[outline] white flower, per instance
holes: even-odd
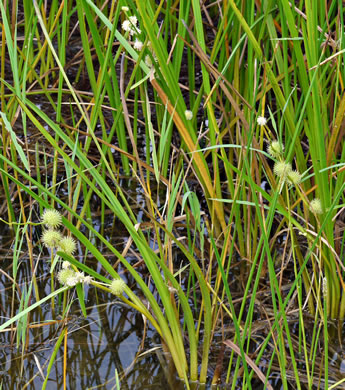
[[[139,35],[141,34],[141,30],[137,27],[135,27],[131,29],[130,34],[133,35]]]
[[[140,40],[136,39],[134,43],[134,49],[140,51],[141,51],[143,47],[143,43]]]
[[[193,118],[193,114],[191,110],[186,110],[185,113],[184,113],[187,120],[191,120]]]
[[[58,279],[60,283],[66,285],[64,286],[73,287],[79,283],[89,284],[92,282],[93,278],[89,275],[85,276],[83,272],[77,272],[73,270],[68,267],[65,267],[65,263],[70,264],[67,262],[63,262],[63,266],[62,264],[63,269],[58,273]]]
[[[62,269],[69,269],[70,265],[71,264],[67,261],[63,261],[62,264]]]
[[[93,279],[91,276],[87,275],[88,276],[84,276],[83,281],[83,283],[88,285],[89,284],[90,284]]]
[[[127,20],[125,20],[122,24],[122,29],[125,31],[129,32],[131,36],[134,35],[141,34],[141,31],[137,26],[138,21],[136,16],[132,16]]]
[[[79,283],[79,282],[78,278],[77,278],[73,276],[74,277],[70,277],[66,280],[65,285],[69,287],[72,287]]]
[[[131,29],[131,22],[129,20],[125,20],[122,24],[122,29],[125,31],[130,31]]]
[[[124,12],[128,12],[129,11],[129,7],[125,6],[124,6],[120,9]]]
[[[257,119],[257,124],[261,126],[265,126],[267,122],[267,119],[265,117],[261,116],[260,115]]]
[[[149,55],[146,55],[145,57],[145,61],[144,59],[146,65],[150,68],[151,68],[153,64],[151,59]]]
[[[85,277],[84,278],[84,273],[80,272],[76,272],[75,275],[76,280],[77,278],[77,283],[81,283],[83,282]]]
[[[137,27],[137,25],[138,21],[136,16],[130,16],[129,19],[130,23],[135,27]]]

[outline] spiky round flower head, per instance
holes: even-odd
[[[136,38],[133,46],[135,50],[140,51],[141,51],[143,47],[143,43],[139,40]]]
[[[292,169],[291,164],[284,161],[278,161],[280,162],[276,162],[274,166],[274,173],[279,177],[283,179],[285,179],[287,178],[290,173],[291,175]]]
[[[43,214],[42,217],[42,221],[45,226],[49,228],[56,228],[61,225],[62,221],[62,219],[61,215],[58,210],[52,209],[46,209]]]
[[[272,141],[267,150],[270,155],[275,158],[281,157],[283,155],[284,147],[283,145],[278,142],[280,141]]]
[[[123,12],[128,12],[129,11],[129,7],[127,6],[122,6],[121,9]]]
[[[263,116],[259,116],[257,119],[257,124],[261,126],[265,126],[267,123],[267,119],[264,117]]]
[[[292,171],[288,174],[287,179],[288,183],[292,184],[293,185],[297,185],[301,182],[302,176],[299,172],[295,170],[296,171]]]
[[[65,268],[67,269],[63,269],[59,272],[57,277],[60,283],[64,285],[68,285],[67,283],[70,279],[75,277],[75,271],[69,268]]]
[[[117,296],[121,296],[124,291],[126,284],[122,279],[117,279],[113,280],[110,286],[110,289],[113,294]]]
[[[310,202],[310,203],[309,207],[312,213],[315,214],[322,214],[323,212],[323,210],[320,199],[316,198]]]
[[[185,113],[184,113],[187,120],[191,120],[193,118],[193,114],[191,110],[186,110]]]
[[[52,229],[48,229],[43,232],[41,239],[45,246],[49,248],[55,248],[59,247],[61,241],[63,237],[62,237],[61,233],[57,231]]]
[[[73,255],[76,249],[76,244],[75,240],[71,237],[64,237],[60,240],[59,245],[59,250],[69,255]]]

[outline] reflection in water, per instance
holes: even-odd
[[[55,299],[55,309],[53,313],[51,302],[47,302],[29,314],[27,322],[31,326],[21,325],[25,330],[22,337],[17,330],[18,323],[13,325],[13,331],[0,332],[0,389],[5,390],[41,389],[46,375],[49,362],[59,337],[66,326],[68,330],[68,336],[66,349],[63,341],[59,348],[55,361],[52,366],[47,384],[46,390],[63,389],[64,355],[67,357],[66,379],[67,389],[115,389],[115,369],[119,373],[122,389],[184,389],[183,385],[176,380],[173,372],[168,375],[166,359],[161,359],[162,353],[160,340],[152,329],[145,325],[141,316],[126,306],[112,295],[90,287],[85,290],[85,302],[88,314],[87,319],[82,316],[77,298],[73,289],[69,291],[68,300],[71,304],[66,321],[61,321],[62,305],[62,297]],[[17,286],[14,292],[9,277],[13,277],[13,263],[12,240],[5,225],[0,236],[0,267],[3,272],[0,276],[0,324],[18,312],[21,297],[27,295],[32,278],[32,272],[25,248],[23,246],[16,279]],[[44,297],[50,293],[50,261],[41,254],[34,259],[38,264],[36,271],[39,296]],[[35,296],[31,293],[29,304],[35,303]],[[138,351],[147,352],[140,357]],[[88,263],[95,260],[87,259]]]
[[[144,330],[144,325],[141,316],[126,307],[119,301],[114,300],[112,296],[98,292],[96,297],[94,289],[90,288],[87,294],[87,302],[98,300],[96,305],[88,308],[88,318],[82,317],[77,301],[72,304],[67,321],[68,335],[67,352],[61,344],[55,363],[49,376],[47,389],[63,389],[63,365],[64,353],[67,353],[67,389],[113,389],[115,384],[115,368],[119,372],[121,379],[121,389],[153,389],[170,388],[169,384],[160,363],[156,350],[159,340],[151,329]],[[28,329],[29,342],[22,358],[22,344],[17,350],[15,334],[10,332],[2,333],[0,337],[1,343],[0,370],[2,389],[41,389],[44,380],[40,374],[39,365],[41,366],[43,374],[46,375],[48,362],[61,331],[62,323]],[[47,322],[51,316],[51,305],[46,305],[33,313],[30,319],[30,324]],[[142,358],[135,359],[137,351],[143,342],[144,352],[153,349],[153,353],[145,353]],[[6,297],[10,297],[10,289],[1,294],[1,306],[6,308]],[[183,388],[182,384],[174,383],[174,389]],[[162,352],[159,345],[158,351]]]

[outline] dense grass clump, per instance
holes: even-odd
[[[30,312],[47,301],[52,307],[52,318],[62,317],[55,329],[59,335],[43,377],[45,388],[63,340],[68,340],[68,314],[74,292],[84,316],[88,317],[85,295],[89,289],[110,293],[149,322],[159,336],[168,360],[187,389],[204,382],[249,390],[256,387],[294,389],[335,388],[344,382],[336,368],[336,355],[345,316],[344,204],[345,170],[344,115],[345,111],[344,12],[342,2],[267,0],[201,2],[196,0],[158,1],[29,1],[0,3],[2,36],[0,80],[1,124],[0,174],[2,182],[3,220],[11,227],[13,262],[4,275],[12,284],[12,305],[0,329],[16,333],[24,355],[29,344]],[[36,274],[41,260],[49,264],[50,294],[41,297]],[[126,244],[121,250],[114,244],[104,228],[109,223],[124,232]],[[17,277],[23,267],[30,276],[23,288]],[[19,262],[19,255],[25,246],[27,262]],[[124,181],[135,182],[135,192],[130,192]],[[136,263],[130,260],[129,254],[135,255]]]

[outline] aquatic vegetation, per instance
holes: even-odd
[[[185,116],[187,120],[191,120],[193,118],[193,114],[192,111],[188,110],[185,111]]]
[[[284,149],[284,145],[280,144],[280,142],[278,141],[272,141],[269,146],[268,145],[267,151],[272,157],[277,158],[282,158],[283,156]]]
[[[302,176],[298,171],[294,170],[295,171],[290,171],[288,175],[287,174],[287,179],[288,183],[293,184],[291,185],[296,185],[300,184],[301,180],[302,180]]]
[[[47,229],[49,230],[45,230],[42,235],[42,241],[46,247],[53,249],[54,248],[58,248],[60,245],[60,243],[63,238],[60,232],[57,231],[52,229]]]
[[[74,284],[74,282],[76,279],[75,277],[76,273],[75,271],[69,268],[64,268],[66,269],[62,269],[58,274],[58,279],[61,284],[69,286],[73,286],[78,283],[76,281]],[[72,279],[73,281],[73,282],[72,284],[71,281]]]
[[[345,152],[343,121],[345,110],[343,51],[343,5],[336,1],[320,2],[316,7],[313,2],[226,1],[207,4],[197,1],[166,1],[104,2],[85,0],[53,2],[1,3],[2,43],[0,86],[2,136],[0,154],[0,173],[3,186],[3,217],[12,232],[11,265],[2,276],[11,281],[12,301],[4,310],[0,334],[16,334],[23,358],[30,342],[25,330],[47,323],[31,324],[30,312],[44,303],[51,306],[52,318],[62,318],[52,334],[59,332],[49,363],[41,366],[44,389],[63,341],[70,338],[68,312],[76,301],[84,317],[89,316],[86,305],[88,290],[109,294],[109,304],[130,308],[158,334],[168,367],[172,367],[188,389],[198,382],[247,389],[256,388],[258,382],[266,388],[327,388],[342,383],[336,363],[328,358],[335,343],[330,320],[345,320],[344,252]],[[49,293],[39,293],[41,263],[49,275]],[[20,274],[30,275],[24,282],[17,280]],[[19,261],[24,252],[27,261]]]
[[[143,42],[142,42],[136,38],[134,42],[133,46],[135,50],[140,51],[142,50],[144,45]]]
[[[62,222],[62,218],[60,213],[57,210],[53,209],[49,209],[45,210],[42,216],[42,223],[48,228],[55,229],[60,226]]]
[[[261,116],[260,115],[257,119],[257,124],[260,126],[265,126],[267,123],[267,119],[265,117]]]
[[[309,207],[312,213],[320,215],[324,212],[323,211],[322,205],[320,199],[316,198],[315,198],[310,202]]]
[[[122,279],[114,279],[111,284],[110,287],[111,292],[115,295],[118,296],[122,295],[122,294],[124,291],[126,284]]]
[[[58,249],[63,252],[69,255],[73,255],[76,250],[76,243],[74,239],[70,237],[63,237],[59,242]]]

